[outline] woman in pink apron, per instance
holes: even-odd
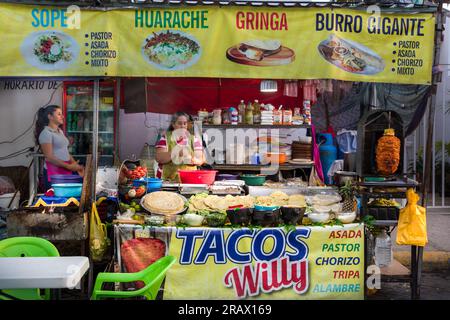
[[[49,105],[39,109],[35,129],[35,135],[36,141],[40,146],[40,148],[45,157],[44,176],[44,184],[47,191],[51,186],[51,175],[64,174],[69,175],[76,171],[80,176],[84,176],[84,167],[79,164],[68,152],[69,141],[61,128],[64,122],[64,118],[61,107],[56,105]]]

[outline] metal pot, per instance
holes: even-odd
[[[341,186],[345,185],[346,181],[350,181],[357,182],[357,177],[358,177],[356,172],[344,171],[337,171],[334,176],[334,180],[336,185],[339,186]]]

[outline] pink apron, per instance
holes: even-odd
[[[51,182],[51,176],[54,175],[71,175],[72,173],[72,171],[66,169],[55,165],[47,161],[46,160],[47,173],[47,177],[49,182]],[[70,164],[71,162],[69,161],[65,161],[65,163]]]

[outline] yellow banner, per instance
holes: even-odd
[[[352,81],[385,82],[412,84],[430,84],[433,59],[435,16],[430,13],[400,14],[386,13],[370,14],[365,11],[339,8],[273,8],[196,6],[192,8],[152,8],[127,10],[95,11],[83,10],[79,12],[62,8],[0,4],[2,50],[0,52],[0,76],[138,76],[183,77],[261,78],[284,79],[338,79]]]
[[[282,228],[246,229],[219,229],[201,228],[173,229],[168,254],[175,256],[177,261],[167,273],[164,290],[164,299],[331,299],[364,299],[364,230],[361,224],[350,224],[345,226],[323,227],[299,227],[289,231]]]

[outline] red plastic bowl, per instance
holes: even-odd
[[[188,184],[206,184],[210,185],[214,183],[216,174],[219,171],[213,170],[178,170],[179,175],[181,183]]]

